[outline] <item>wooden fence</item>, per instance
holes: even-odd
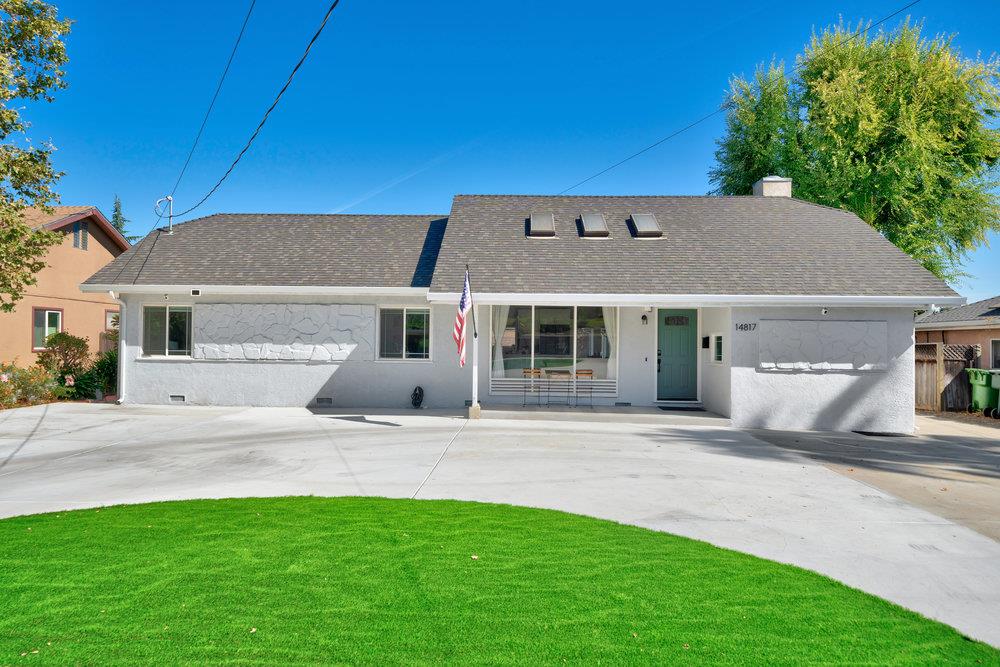
[[[917,343],[915,347],[915,401],[917,409],[933,411],[965,411],[971,401],[971,388],[965,368],[973,367],[980,355],[979,345],[951,345],[939,343]]]

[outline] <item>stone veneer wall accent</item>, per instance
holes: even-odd
[[[339,363],[348,360],[372,360],[374,355],[376,309],[374,305],[340,304],[213,304],[199,303],[195,309],[192,334],[194,345],[192,356],[196,359],[221,360],[279,360]]]

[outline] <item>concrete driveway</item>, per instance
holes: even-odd
[[[859,480],[839,474],[809,453],[769,444],[746,432],[705,421],[707,425],[673,424],[669,419],[632,423],[625,421],[486,420],[471,422],[452,416],[415,412],[400,414],[315,414],[299,409],[254,409],[56,404],[0,413],[0,516],[165,499],[303,494],[446,498],[501,502],[566,510],[688,536],[722,546],[814,570],[950,624],[970,636],[1000,645],[1000,543]]]

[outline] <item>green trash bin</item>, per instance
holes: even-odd
[[[997,407],[992,410],[992,417],[995,419],[1000,420],[1000,369],[990,370],[992,379],[992,386],[997,395]]]
[[[985,416],[993,416],[994,411],[998,409],[998,395],[1000,395],[1000,387],[996,386],[994,375],[991,371],[983,369],[967,368],[967,372],[970,380],[972,401],[969,407],[969,412],[981,411]]]

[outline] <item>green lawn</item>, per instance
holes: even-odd
[[[1000,653],[949,628],[818,575],[675,536],[557,512],[472,503],[349,498],[280,498],[160,503],[22,517],[0,521],[0,664],[142,663],[491,662],[801,662],[1000,662]]]

